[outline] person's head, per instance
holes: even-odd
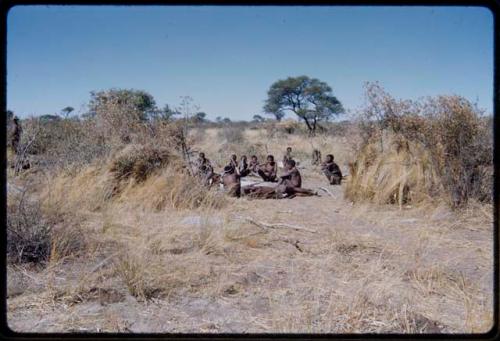
[[[289,153],[292,152],[292,148],[291,147],[287,147],[286,151]]]
[[[237,159],[237,155],[236,154],[232,154],[231,157],[232,160],[236,161]]]
[[[288,169],[291,169],[295,167],[296,163],[294,160],[290,159],[288,161],[287,159],[286,165]]]
[[[270,162],[274,162],[274,156],[272,155],[268,155],[267,157],[267,161]]]
[[[202,152],[199,153],[199,158],[201,159],[205,159],[205,154]]]
[[[257,160],[257,156],[256,155],[252,155],[251,158],[252,161],[256,162]]]
[[[247,156],[246,155],[242,155],[241,158],[242,161],[247,161]]]
[[[332,154],[328,154],[326,157],[326,161],[329,162],[333,162],[334,160],[334,156]]]

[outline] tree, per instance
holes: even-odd
[[[202,112],[197,112],[193,117],[194,121],[200,123],[205,122],[206,120],[206,113]]]
[[[228,124],[232,122],[231,119],[226,117],[227,118],[223,118],[222,121],[222,123]]]
[[[172,109],[170,107],[168,104],[166,104],[163,109],[159,110],[159,117],[162,119],[166,120],[170,120],[174,118],[174,116],[176,116],[180,115],[180,112]]]
[[[124,89],[110,89],[105,91],[91,92],[91,99],[89,105],[89,116],[95,119],[97,128],[103,136],[114,138],[118,138],[119,141],[127,143],[131,142],[133,137],[143,128],[145,123],[156,116],[158,112],[154,98],[148,93],[142,90]]]
[[[220,123],[224,120],[223,119],[221,116],[217,116],[216,118],[216,122],[219,123]]]
[[[62,120],[61,119],[61,117],[57,115],[45,114],[47,115],[41,115],[39,118],[42,123],[49,122],[53,122]]]
[[[74,108],[70,106],[68,106],[66,107],[61,110],[61,114],[66,118],[68,118],[69,114],[74,111]]]
[[[89,105],[91,113],[95,114],[101,109],[103,109],[107,106],[112,106],[116,109],[125,113],[132,114],[140,121],[145,121],[152,117],[154,117],[158,111],[153,96],[146,92],[141,90],[129,89],[110,89],[105,91],[91,92],[91,100]]]
[[[318,122],[328,120],[334,116],[344,112],[342,105],[338,99],[333,95],[331,87],[326,83],[314,78],[310,78],[306,76],[300,76],[298,77],[290,77],[284,80],[279,80],[272,84],[268,92],[268,97],[264,107],[264,111],[275,116],[277,120],[281,120],[287,111],[291,111],[297,115],[299,119],[304,121],[309,130],[310,134],[314,135],[318,126]]]
[[[253,116],[253,122],[260,123],[258,122],[263,122],[266,120],[260,115],[257,114]]]
[[[7,116],[6,121],[9,122],[14,118],[14,114],[13,111],[9,110],[6,111]]]

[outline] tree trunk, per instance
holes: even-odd
[[[313,120],[313,122],[311,134],[313,136],[315,136],[317,125],[317,121],[315,117]]]
[[[314,134],[314,130],[307,118],[304,118],[304,120],[309,130],[309,134],[312,135]]]

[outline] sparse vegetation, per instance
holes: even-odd
[[[220,140],[225,142],[226,143],[240,143],[244,142],[244,138],[243,133],[241,129],[237,127],[225,126],[220,130],[218,135],[219,139]]]
[[[361,129],[364,141],[360,147],[356,161],[351,167],[351,177],[346,193],[347,197],[352,200],[368,199],[379,203],[420,201],[423,193],[428,198],[444,197],[454,207],[464,206],[470,198],[487,202],[492,200],[492,161],[493,150],[492,127],[482,116],[481,112],[465,99],[457,96],[441,96],[416,102],[395,100],[377,84],[367,84],[366,93],[368,105],[362,112]]]
[[[162,116],[155,108],[154,99],[141,92],[104,91],[93,95],[94,112],[83,118],[32,119],[22,121],[26,130],[35,138],[25,154],[39,172],[9,172],[9,185],[32,186],[23,196],[9,191],[8,210],[8,319],[11,329],[36,331],[185,332],[449,333],[486,332],[492,324],[492,237],[491,178],[492,137],[489,122],[469,103],[458,97],[440,97],[413,102],[395,100],[377,86],[368,90],[370,99],[360,122],[325,122],[311,137],[308,127],[294,120],[255,122],[206,122],[204,116],[186,100],[182,107]],[[331,194],[290,200],[263,201],[227,197],[214,186],[207,188],[191,175],[190,164],[198,151],[204,151],[218,173],[227,162],[230,154],[257,156],[262,162],[269,153],[280,160],[289,145],[302,173],[305,188],[327,187]],[[341,186],[328,186],[319,166],[309,164],[313,149],[332,154],[348,180]],[[267,228],[246,220],[298,226],[303,230]],[[453,206],[453,193],[458,192],[460,211],[440,203],[444,197]],[[49,266],[33,269],[33,262]],[[145,108],[135,102],[143,97]]]
[[[38,263],[44,262],[48,260],[50,255],[51,237],[50,225],[45,221],[38,203],[30,201],[26,196],[24,190],[21,195],[17,196],[11,195],[7,202],[7,257],[10,262],[15,263],[23,263],[27,262]]]

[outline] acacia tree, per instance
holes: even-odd
[[[338,99],[333,95],[331,87],[326,83],[314,78],[310,78],[306,76],[301,76],[297,77],[289,77],[283,80],[279,80],[272,84],[268,92],[268,96],[264,108],[265,113],[274,115],[278,121],[282,119],[287,111],[291,111],[297,115],[299,119],[304,121],[311,135],[315,134],[319,122],[327,120],[344,112],[342,105]]]
[[[258,123],[263,122],[266,120],[260,115],[256,114],[255,116],[254,114],[252,121]]]
[[[71,114],[70,113],[74,111],[74,108],[70,106],[68,106],[64,108],[61,110],[61,114],[65,117],[63,118],[69,118],[67,117]]]
[[[159,110],[158,113],[157,117],[164,120],[168,121],[173,119],[175,117],[173,116],[178,116],[182,114],[180,112],[173,109],[167,104],[166,104],[163,109]]]
[[[198,123],[201,123],[206,122],[206,113],[204,112],[197,112],[193,117],[194,121]]]

